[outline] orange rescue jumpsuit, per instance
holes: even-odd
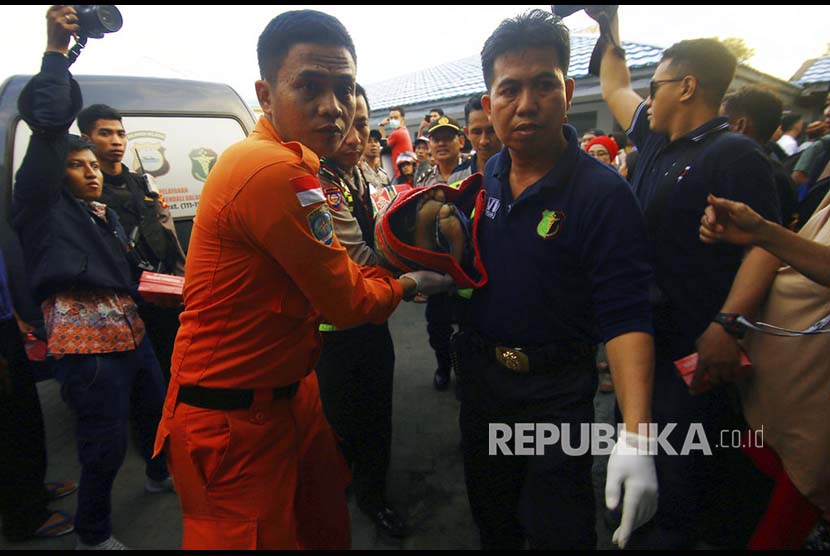
[[[205,184],[194,225],[186,265],[185,306],[171,364],[171,379],[155,445],[156,455],[167,445],[168,461],[184,513],[182,549],[251,549],[350,548],[350,524],[344,491],[351,478],[322,410],[314,367],[322,347],[317,327],[322,318],[341,328],[386,321],[403,296],[402,287],[385,269],[361,267],[353,263],[332,232],[331,220],[317,177],[319,157],[297,142],[283,144],[269,120],[262,116],[251,136],[223,152]],[[211,388],[253,389],[254,401],[250,408],[224,411],[176,403],[181,385]],[[293,398],[273,400],[273,389],[301,381]]]

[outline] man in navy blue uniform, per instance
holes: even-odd
[[[631,546],[654,548],[693,548],[700,540],[716,546],[744,547],[765,504],[768,484],[739,449],[718,447],[721,430],[744,429],[732,382],[740,372],[740,348],[728,325],[728,314],[752,315],[763,297],[763,281],[748,281],[742,266],[756,265],[757,249],[744,253],[741,247],[702,244],[697,235],[708,193],[746,203],[766,218],[781,221],[771,168],[759,146],[747,137],[729,132],[727,118],[718,117],[719,105],[735,73],[736,59],[725,46],[712,38],[679,42],[665,51],[651,81],[649,97],[644,101],[633,89],[622,49],[606,46],[600,69],[602,93],[618,123],[623,127],[640,152],[632,183],[646,218],[655,279],[651,289],[654,312],[656,358],[652,412],[657,426],[678,423],[668,440],[677,449],[695,422],[703,426],[713,455],[698,450],[677,457],[658,452],[656,459],[660,487],[659,508],[655,521],[632,538]],[[695,352],[700,356],[691,391],[677,373],[673,362]],[[619,44],[618,17],[613,15],[610,24],[613,43]],[[703,393],[705,378],[715,387]]]
[[[649,405],[653,365],[652,323],[647,291],[651,275],[647,261],[645,224],[631,189],[616,172],[581,151],[575,129],[563,122],[573,96],[574,80],[566,77],[570,55],[568,30],[553,14],[535,10],[502,22],[483,46],[482,64],[487,92],[481,102],[505,147],[488,161],[483,174],[488,203],[479,223],[481,256],[490,278],[487,285],[472,294],[469,320],[455,340],[461,372],[461,428],[466,482],[472,513],[480,531],[482,546],[487,549],[530,547],[540,549],[596,549],[594,498],[591,479],[592,454],[567,455],[562,445],[580,446],[580,425],[594,422],[593,398],[597,388],[595,345],[605,341],[626,429],[612,451],[608,466],[607,503],[616,508],[624,484],[623,518],[613,540],[623,546],[632,530],[648,520],[655,511],[657,488],[653,457],[635,445],[648,446],[648,439],[637,434],[639,424],[650,422]],[[490,454],[491,427],[498,422],[513,428],[517,423],[554,424],[565,438],[555,445],[536,446],[536,456]]]

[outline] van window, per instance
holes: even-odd
[[[140,173],[145,172],[153,176],[175,219],[190,219],[195,215],[204,182],[218,157],[229,146],[245,138],[247,134],[241,124],[235,119],[224,117],[197,117],[163,116],[144,117],[124,116],[122,121],[127,134],[128,143],[123,162],[133,172]],[[31,133],[27,125],[21,119],[17,126],[14,142],[13,170],[15,174],[22,163]],[[73,124],[69,132],[79,134],[77,125]]]

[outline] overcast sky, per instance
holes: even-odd
[[[169,6],[120,5],[125,23],[120,31],[97,40],[91,39],[71,71],[77,74],[106,74],[172,77],[229,83],[249,102],[255,99],[253,83],[258,77],[255,42],[268,21],[279,13],[302,6]],[[550,10],[550,6],[452,6],[413,5],[408,7],[398,2],[382,6],[306,6],[338,16],[353,36],[358,56],[358,81],[368,84],[479,53],[484,41],[503,18],[511,17],[531,7]],[[756,52],[749,65],[787,81],[806,59],[822,56],[830,39],[830,8],[826,6],[624,6],[620,7],[621,35],[625,40],[665,47],[685,38],[741,36]],[[29,6],[0,6],[0,15],[5,26],[0,36],[0,81],[13,74],[36,74],[45,44],[45,15],[48,5]],[[572,32],[587,28],[594,23],[581,12],[565,19]]]

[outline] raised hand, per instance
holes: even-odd
[[[727,242],[737,245],[752,245],[758,241],[758,237],[765,220],[746,204],[716,197],[710,194],[707,199],[709,203],[704,212],[699,230],[699,238],[705,243]]]
[[[55,5],[50,7],[46,14],[47,24],[47,51],[52,52],[58,52],[65,55],[68,51],[69,40],[72,36],[76,35],[80,28],[76,11],[71,5]]]

